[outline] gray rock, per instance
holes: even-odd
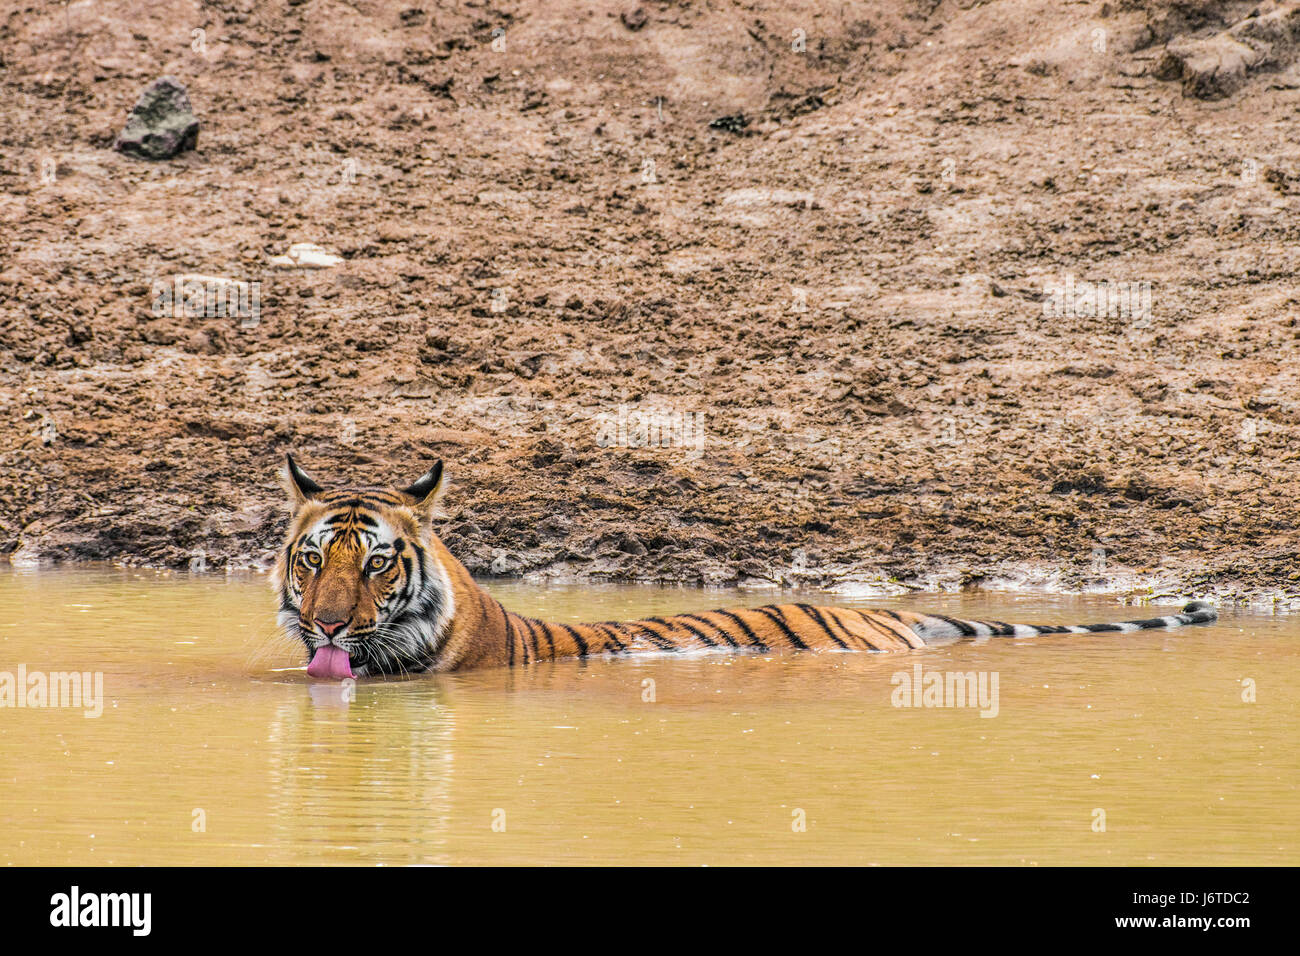
[[[196,147],[199,123],[192,110],[185,87],[172,76],[163,76],[146,87],[128,116],[127,124],[113,146],[118,151],[154,160],[171,158],[179,153]]]
[[[645,10],[641,6],[636,6],[623,11],[620,16],[622,22],[626,28],[632,31],[637,31],[643,28],[648,21],[648,16]]]
[[[1205,38],[1178,37],[1170,41],[1154,72],[1156,79],[1181,81],[1184,96],[1210,100],[1228,97],[1245,84],[1249,76],[1258,72],[1281,72],[1294,65],[1300,57],[1300,5],[1289,4],[1262,15],[1252,14],[1224,32]]]

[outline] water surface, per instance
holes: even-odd
[[[0,708],[0,860],[7,864],[906,864],[1300,864],[1300,704],[1300,618],[1225,611],[1218,625],[1139,634],[998,639],[903,654],[842,654],[566,662],[404,681],[359,681],[350,700],[343,686],[309,681],[300,651],[276,636],[266,577],[81,570],[0,572],[0,672],[100,671],[106,699],[97,718],[76,707]],[[491,581],[487,587],[514,611],[564,621],[629,617],[789,599],[791,594],[639,587],[555,587]],[[1150,608],[1120,607],[1114,598],[972,594],[850,600],[802,593],[799,599],[1041,623],[1151,616]],[[997,708],[895,707],[899,677],[921,670],[997,676]]]

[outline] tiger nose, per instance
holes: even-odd
[[[331,638],[346,625],[347,621],[326,621],[316,618],[314,622],[326,636]]]

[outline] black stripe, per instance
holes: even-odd
[[[426,581],[422,574],[418,583],[411,558],[408,554],[399,559],[407,563],[403,565],[405,576],[402,588],[403,609],[413,606],[425,595],[424,589]],[[441,595],[434,589],[430,589],[429,600],[436,606],[441,607]]]
[[[380,528],[380,522],[366,511],[360,510],[355,508],[345,511],[340,511],[336,514],[330,515],[325,520],[325,524],[346,524],[354,521],[364,525],[368,528]]]
[[[494,603],[502,615],[510,650],[511,666],[513,666],[514,644],[515,632],[510,615],[499,601],[492,599]]]
[[[426,566],[426,556],[425,549],[415,542],[412,542],[412,550],[416,557],[420,573],[420,584],[422,589],[429,579],[429,577]]]
[[[551,631],[551,624],[537,619],[533,619],[538,626],[547,642],[550,656],[552,659],[556,656],[555,643]]]
[[[377,511],[379,506],[373,503],[365,503],[357,499],[350,500],[331,505],[331,509],[339,509],[324,519],[327,523],[334,524],[350,521],[355,519],[376,528],[379,524],[369,512]]]
[[[769,649],[745,622],[738,615],[733,612],[725,610],[719,610],[712,613],[721,614],[734,620],[741,628],[745,635],[749,638],[753,645],[762,652],[767,652]]]
[[[931,614],[926,616],[936,619],[941,620],[957,628],[959,632],[962,636],[978,636],[978,631],[967,622],[965,621],[941,615]]]
[[[619,638],[614,628],[607,624],[597,624],[592,626],[602,632],[613,642],[616,653],[625,653],[627,650],[626,646]]]
[[[795,605],[811,619],[815,621],[830,638],[843,649],[848,649],[848,645],[834,633],[823,618],[818,609],[812,606],[804,604]]]
[[[717,642],[708,637],[704,632],[678,617],[674,620],[674,625],[683,628],[703,642],[707,647],[718,647]],[[662,618],[649,618],[649,620],[667,624]]]
[[[900,614],[888,609],[880,609],[873,612],[887,615],[901,625],[908,634],[920,641],[922,646],[926,645],[924,639],[909,622],[902,618]],[[880,630],[895,637],[899,637],[888,629],[881,626]],[[914,647],[911,642],[905,638],[899,638],[910,647]],[[871,620],[866,613],[859,611],[858,613],[863,616],[865,620]],[[880,627],[878,624],[874,626]]]
[[[363,493],[363,500],[370,502],[376,502],[389,505],[403,505],[407,504],[407,500],[390,492],[382,490],[371,490]]]
[[[740,646],[731,635],[715,623],[704,618],[697,614],[689,613],[677,616],[679,617],[693,620],[706,625],[717,631],[727,644],[733,648],[737,648]]]
[[[650,639],[659,649],[667,651],[678,651],[679,649],[670,639],[660,634],[652,628],[648,626],[648,619],[642,621],[632,622],[632,626],[638,627],[643,632],[648,635]]]
[[[528,632],[532,644],[533,656],[539,659],[541,658],[536,632],[531,619],[524,617],[522,620]],[[526,658],[529,650],[526,643],[523,649]]]
[[[569,633],[579,648],[579,657],[585,657],[588,653],[588,646],[586,642],[573,627],[565,624],[560,624],[559,626]]]
[[[888,637],[901,641],[910,648],[913,647],[912,642],[891,629],[884,626],[872,616],[876,614],[883,614],[889,616],[902,626],[909,635],[920,639],[913,629],[894,612],[881,610],[868,613],[858,609],[846,608],[844,610],[856,613],[871,628],[873,633],[862,638],[870,650],[877,651],[882,649],[871,639],[875,636]]]
[[[751,609],[772,619],[790,642],[798,649],[808,649],[808,647],[788,625],[778,608],[772,607],[761,607]]]
[[[526,665],[530,663],[529,647],[527,641],[521,640],[521,665]],[[521,618],[529,630],[531,635],[531,626],[526,618]],[[533,658],[539,658],[539,655],[534,654]]]
[[[380,510],[385,506],[399,505],[405,503],[387,492],[369,491],[359,493],[349,490],[345,490],[321,496],[318,500],[332,509],[337,508],[344,508],[348,509],[365,508],[372,510]]]
[[[528,641],[532,641],[533,645],[533,656],[541,662],[542,656],[537,651],[537,632],[533,630],[533,623],[527,618],[520,618],[521,622],[524,622],[524,630],[528,632],[528,640],[524,640],[523,635],[520,635],[519,647],[524,653],[524,658],[528,657]]]
[[[1106,623],[1102,624],[1080,625],[1091,632],[1102,632],[1119,631],[1125,624],[1134,626],[1141,629],[1152,629],[1169,627],[1174,625],[1169,625],[1164,618],[1154,618],[1135,621]],[[1184,623],[1179,615],[1170,615],[1178,619],[1179,623]]]

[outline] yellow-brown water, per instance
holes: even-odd
[[[274,635],[271,594],[264,577],[167,575],[119,570],[0,572],[0,672],[102,671],[105,701],[97,718],[76,707],[0,708],[0,860],[7,864],[497,864],[508,863],[787,864],[1293,864],[1300,862],[1299,617],[1224,612],[1218,625],[1137,634],[1001,639],[901,654],[578,661],[394,682],[358,682],[349,701],[341,685],[309,682],[300,652]],[[643,588],[566,588],[494,582],[488,586],[509,608],[557,620],[608,619],[777,600],[786,595]],[[1115,599],[996,595],[923,595],[858,601],[811,596],[823,603],[920,609],[1033,623],[1109,620],[1172,612],[1118,606]],[[910,674],[936,671],[998,675],[998,708],[896,707],[899,673]]]

